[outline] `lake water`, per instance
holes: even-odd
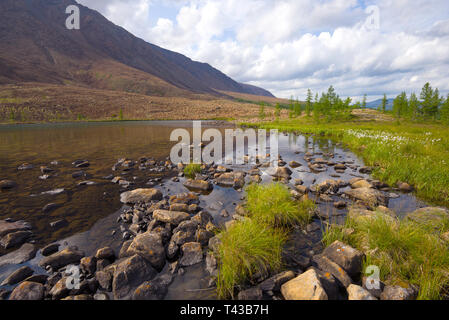
[[[120,192],[145,186],[150,179],[163,178],[155,187],[170,195],[188,191],[181,183],[171,181],[172,173],[139,170],[137,166],[126,172],[115,172],[111,169],[118,159],[127,158],[137,161],[142,157],[151,158],[157,161],[165,161],[174,143],[169,141],[170,133],[177,128],[185,128],[191,132],[192,122],[184,121],[163,121],[157,122],[140,121],[134,122],[13,125],[0,126],[0,180],[7,179],[15,181],[18,185],[14,189],[0,192],[0,219],[24,220],[32,224],[33,241],[40,247],[56,241],[64,245],[76,245],[88,255],[95,253],[95,249],[108,245],[118,251],[122,242],[122,236],[116,219],[125,208],[119,201]],[[304,166],[293,170],[292,180],[301,178],[307,187],[333,177],[336,173],[332,168],[320,173],[311,173],[304,158],[305,152],[314,152],[316,156],[328,153],[334,153],[333,162],[345,161],[361,167],[364,163],[349,151],[324,138],[279,133],[279,153],[286,162],[295,160]],[[183,298],[201,299],[214,298],[213,292],[198,290],[208,288],[204,266],[200,264],[189,268],[184,276],[176,278],[170,288],[167,297],[172,299]],[[217,224],[222,224],[225,220],[219,213],[224,209],[232,214],[236,205],[242,200],[243,192],[234,189],[215,186],[211,194],[200,196],[200,206],[212,214]],[[390,199],[390,207],[400,212],[408,212],[425,205],[410,195],[401,195],[396,199]],[[111,182],[111,176],[121,175],[134,184],[127,189]],[[370,177],[349,168],[344,174],[339,174],[339,179],[347,181],[355,177]],[[222,130],[233,125],[220,122],[203,122],[202,128],[216,128]],[[1,266],[0,271],[0,282],[4,277],[19,266]],[[72,163],[78,159],[88,160],[90,165],[85,168],[75,168]],[[51,168],[50,176],[47,180],[40,179],[42,165]],[[320,203],[321,212],[336,212],[331,204]],[[44,212],[43,208],[50,203],[56,203],[59,207],[49,212]],[[41,257],[38,252],[36,258],[26,263],[37,270],[37,263]],[[67,223],[59,227],[51,227],[50,223],[63,219]],[[32,164],[35,168],[28,170],[17,170],[24,163]],[[319,243],[320,237],[314,236],[309,244],[311,248]],[[85,176],[74,178],[72,174],[84,170]],[[250,170],[248,165],[232,167],[237,170]],[[82,181],[91,181],[93,185],[78,185]],[[344,220],[344,211],[334,219]],[[263,182],[271,181],[271,177],[263,175]],[[0,249],[0,255],[7,253],[12,250]],[[60,193],[54,194],[47,192],[60,189]],[[297,240],[291,245],[296,246],[302,239]]]

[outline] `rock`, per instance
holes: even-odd
[[[375,189],[369,188],[359,188],[357,189],[349,190],[344,192],[348,197],[355,200],[359,200],[366,204],[367,205],[374,207],[376,207],[380,205],[387,206],[388,204],[388,199],[379,191]]]
[[[11,180],[1,180],[0,183],[0,189],[2,190],[6,190],[11,189],[17,187],[17,183]]]
[[[198,228],[196,231],[195,236],[195,241],[200,243],[203,246],[207,246],[209,239],[213,237],[214,235],[214,233],[202,228]]]
[[[157,210],[156,209],[153,213],[153,218],[160,222],[169,223],[175,226],[179,225],[182,222],[186,220],[190,219],[190,215],[188,213],[179,211]]]
[[[415,300],[417,295],[417,292],[412,288],[405,288],[398,286],[386,286],[383,291],[380,297],[381,300]]]
[[[41,274],[37,275],[33,275],[26,278],[25,281],[34,282],[44,284],[46,284],[48,277],[49,276],[44,274]]]
[[[285,300],[328,300],[328,297],[319,279],[319,275],[317,274],[315,270],[311,269],[306,272],[291,280],[285,283],[281,287],[281,292]]]
[[[408,184],[403,182],[399,182],[401,183],[398,183],[398,187],[401,192],[408,193],[413,191],[413,188]]]
[[[323,255],[340,266],[347,272],[349,276],[354,277],[358,275],[362,270],[362,262],[364,255],[359,251],[337,240],[328,247],[323,251]]]
[[[418,209],[411,213],[406,216],[409,220],[416,222],[414,223],[422,224],[431,225],[436,228],[440,227],[445,220],[449,218],[449,212],[447,209],[435,207],[426,207]]]
[[[179,203],[175,203],[170,205],[170,211],[174,211],[189,212],[189,206],[186,204]]]
[[[339,190],[340,186],[340,182],[336,180],[329,179],[313,187],[314,190],[319,193],[335,193]]]
[[[245,179],[245,173],[243,172],[227,172],[229,173],[224,173],[219,176],[216,180],[217,184],[221,186],[228,187],[241,188],[244,186],[245,182],[244,177]]]
[[[14,251],[2,256],[0,256],[0,267],[4,265],[11,264],[22,264],[22,263],[32,259],[36,256],[37,249],[35,245],[28,243],[24,243],[18,250]]]
[[[182,256],[180,260],[180,266],[183,267],[191,266],[201,262],[203,259],[203,254],[201,246],[201,244],[197,242],[189,242],[184,244],[181,248]]]
[[[30,231],[19,231],[11,233],[10,233],[5,236],[0,240],[0,244],[6,249],[12,248],[18,246],[22,244],[32,236],[32,232]]]
[[[112,262],[115,260],[115,254],[112,248],[108,247],[103,247],[105,248],[98,249],[95,256],[98,260],[106,259]]]
[[[89,161],[85,160],[77,160],[73,162],[72,165],[74,165],[75,168],[82,168],[89,167],[90,165]]]
[[[77,171],[73,173],[72,174],[72,178],[76,179],[82,177],[86,175],[84,171]]]
[[[271,291],[276,292],[280,291],[283,284],[295,278],[295,273],[292,271],[287,271],[280,273],[268,279],[263,281],[259,286],[262,291],[267,292]]]
[[[320,197],[320,201],[325,202],[333,202],[334,200],[329,196],[325,194],[321,194]]]
[[[351,184],[351,188],[355,189],[362,188],[371,188],[372,186],[369,182],[363,179],[361,179]]]
[[[188,179],[183,184],[185,187],[192,190],[209,191],[213,189],[213,185],[210,182],[202,180],[198,180]]]
[[[97,271],[95,275],[101,289],[110,292],[112,289],[112,276],[109,272],[101,271]]]
[[[125,192],[120,195],[120,200],[122,203],[129,204],[135,204],[140,202],[144,202],[146,203],[155,200],[162,200],[163,196],[161,192],[157,189],[152,188],[149,188],[145,189],[138,189],[131,191]]]
[[[299,185],[295,186],[296,189],[299,194],[302,195],[307,194],[309,192],[309,188],[305,186],[301,185]]]
[[[266,170],[266,173],[273,177],[278,178],[280,178],[289,179],[292,173],[292,172],[289,168],[285,167],[271,167]]]
[[[371,167],[363,166],[365,167],[361,167],[359,170],[360,173],[365,174],[370,174],[372,173],[372,169]]]
[[[343,171],[347,169],[345,168],[347,168],[345,164],[339,163],[335,165],[334,168],[336,170]]]
[[[221,241],[219,235],[217,235],[209,239],[209,242],[208,247],[215,253],[217,253],[221,244]]]
[[[1,286],[9,285],[13,285],[18,283],[32,275],[34,272],[32,269],[27,266],[23,266],[8,276],[1,284]]]
[[[145,281],[148,281],[152,279],[156,276],[157,272],[147,260],[138,255],[133,255],[133,256],[125,259],[116,264],[114,270],[112,286],[113,294],[115,300],[124,299],[131,299],[135,289]]]
[[[59,219],[61,220],[58,220],[54,221],[49,223],[51,224],[49,224],[51,228],[56,229],[62,228],[68,225],[69,224],[67,220],[63,219]]]
[[[329,272],[331,274],[339,281],[341,285],[345,288],[352,284],[352,281],[348,274],[342,269],[343,268],[325,256],[321,255],[317,255],[313,257],[312,261],[316,264],[319,269],[325,272]]]
[[[133,295],[133,300],[163,300],[168,291],[168,285],[172,282],[173,276],[169,274],[165,274],[160,276],[159,276],[154,279],[150,281],[147,281],[141,284],[135,291]]]
[[[238,296],[238,300],[249,300],[253,301],[262,300],[263,298],[263,293],[261,289],[257,287],[253,287],[255,288],[252,288],[239,292]]]
[[[208,251],[206,255],[206,270],[212,277],[216,277],[218,274],[217,266],[218,266],[217,260],[214,254],[209,251]]]
[[[9,295],[10,295],[11,291],[6,290],[4,289],[0,289],[0,301],[2,301],[7,300]]]
[[[9,298],[9,300],[43,300],[45,290],[44,285],[40,284],[41,283],[31,282],[27,281],[23,282],[14,289],[11,294]]]
[[[371,295],[378,299],[380,299],[380,297],[385,287],[385,285],[382,281],[378,280],[378,281],[373,280],[368,277],[364,276],[362,279],[363,288],[368,291]],[[376,284],[377,281],[377,286]]]
[[[70,264],[78,264],[83,257],[84,257],[84,253],[74,248],[68,247],[61,251],[44,258],[38,263],[42,267],[50,266],[53,270],[57,270],[61,268]]]
[[[94,294],[93,298],[95,299],[93,300],[98,300],[105,301],[109,300],[109,296],[107,294],[103,293],[97,293],[95,294]]]
[[[60,244],[56,243],[53,243],[46,246],[42,249],[41,250],[41,254],[44,256],[48,256],[52,254],[57,252],[59,249]]]
[[[80,268],[84,273],[88,275],[92,275],[95,273],[97,264],[97,259],[94,257],[85,257],[80,260]]]
[[[25,163],[21,165],[16,169],[21,170],[29,170],[34,168],[34,165],[27,163]]]
[[[132,241],[127,250],[127,255],[133,255],[137,254],[141,256],[150,263],[152,267],[159,271],[161,271],[165,264],[165,251],[163,245],[161,236],[159,234],[151,232],[146,232],[139,235]]]
[[[373,296],[366,290],[360,286],[352,284],[347,287],[348,296],[348,300],[378,300]]]
[[[52,297],[53,300],[59,300],[68,296],[70,291],[69,287],[68,289],[67,287],[67,283],[70,279],[67,277],[62,277],[52,288],[49,293]]]
[[[50,203],[46,205],[45,205],[42,210],[43,213],[48,213],[60,207],[61,207],[61,205],[56,203]]]
[[[199,197],[195,194],[191,192],[187,193],[183,193],[171,196],[169,200],[170,204],[179,203],[186,204],[191,205],[189,204],[199,203]]]
[[[93,295],[85,294],[81,294],[79,295],[75,295],[69,296],[65,298],[61,299],[62,300],[69,300],[80,301],[93,300],[95,299],[91,296]]]
[[[343,201],[336,201],[338,202],[334,202],[334,204],[333,204],[335,208],[339,209],[343,209],[346,208],[347,204]]]
[[[303,165],[301,165],[301,164],[295,161],[290,161],[289,164],[290,167],[293,168],[297,168]]]
[[[0,220],[0,237],[2,237],[10,233],[16,232],[19,231],[23,231],[30,230],[32,226],[28,223],[24,221],[9,222],[5,220]]]

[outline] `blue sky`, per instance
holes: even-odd
[[[110,20],[149,42],[182,53],[195,60],[208,63],[237,80],[266,88],[279,97],[304,97],[308,87],[315,92],[325,91],[332,83],[342,97],[349,96],[357,100],[366,93],[372,101],[386,93],[391,98],[402,91],[419,92],[424,83],[428,81],[444,93],[449,93],[449,0],[384,0],[370,1],[348,0],[77,0],[82,4],[99,11]]]

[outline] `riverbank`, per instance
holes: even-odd
[[[449,202],[449,192],[447,188],[449,184],[449,171],[447,167],[449,156],[449,127],[437,124],[423,124],[403,122],[399,124],[392,121],[348,121],[325,123],[316,123],[310,118],[304,117],[296,120],[283,120],[276,122],[243,123],[244,126],[270,129],[277,129],[288,132],[296,132],[306,134],[314,134],[331,139],[346,146],[362,158],[367,165],[373,167],[373,176],[391,185],[399,185],[404,182],[412,186],[418,197],[435,204],[447,206]]]

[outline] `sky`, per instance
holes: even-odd
[[[309,87],[314,93],[326,91],[331,84],[342,97],[350,97],[357,101],[366,93],[369,101],[380,98],[385,93],[392,99],[402,91],[419,93],[424,83],[429,82],[445,94],[449,93],[449,0],[443,0],[273,0],[76,0],[82,4],[98,11],[111,21],[146,41],[183,54],[194,60],[208,63],[238,81],[263,87],[278,97],[304,99]]]

